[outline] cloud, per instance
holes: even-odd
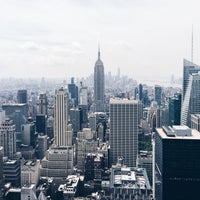
[[[32,41],[28,41],[24,43],[19,46],[20,48],[26,51],[26,50],[37,51],[43,51],[47,49],[43,46],[41,45],[39,45],[39,44]]]
[[[124,40],[119,40],[112,42],[109,44],[115,48],[116,48],[124,50],[132,50],[132,48],[131,44]]]

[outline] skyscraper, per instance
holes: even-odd
[[[54,128],[55,144],[58,146],[67,146],[67,126],[68,120],[67,103],[67,97],[66,90],[62,88],[60,88],[60,89],[56,91],[55,98],[54,118]]]
[[[169,98],[169,125],[171,126],[176,125],[180,125],[180,121],[181,109],[181,94],[179,93],[175,93],[174,96],[175,97]]]
[[[191,127],[192,129],[196,129],[196,130],[200,131],[200,114],[192,114],[191,117]]]
[[[162,90],[161,86],[157,85],[155,85],[155,101],[157,102],[158,106],[160,106],[162,102]]]
[[[18,103],[25,103],[26,105],[27,101],[27,90],[18,90],[17,95],[17,99]]]
[[[188,75],[186,80],[184,76],[185,81],[187,84],[187,86],[184,94],[184,81],[183,84],[183,98],[181,110],[181,124],[184,125],[191,126],[191,114],[199,114],[200,112],[200,89],[199,91],[200,85],[200,67],[195,73],[194,71],[189,74]],[[185,67],[184,65],[184,69],[185,71]]]
[[[21,132],[21,125],[26,123],[26,119],[28,118],[28,111],[29,109],[27,104],[4,104],[3,103],[2,108],[5,112],[6,117],[7,117],[12,120],[13,120],[13,122],[16,126],[16,132]]]
[[[139,100],[142,101],[143,99],[143,85],[141,84],[139,84]]]
[[[104,104],[105,86],[104,70],[104,66],[103,63],[100,58],[100,48],[98,51],[98,59],[95,64],[94,71],[94,94],[95,110],[96,112],[100,112],[104,111]]]
[[[14,159],[13,158],[16,152],[16,134],[15,132],[16,130],[12,120],[7,120],[1,124],[0,127],[0,146],[2,146],[4,151],[4,156],[6,156],[10,159]]]
[[[39,113],[37,114],[41,114],[46,115],[48,114],[48,108],[47,110],[48,103],[46,93],[41,93],[39,96],[39,105],[38,103]]]
[[[198,73],[200,70],[200,66],[197,65],[185,59],[183,61],[183,86],[182,91],[183,89],[183,93],[182,97],[183,96],[182,100],[184,101],[186,92],[189,82],[189,75],[193,74],[194,73]]]
[[[3,157],[4,151],[2,146],[0,146],[0,188],[3,188],[3,181],[4,183],[3,178]],[[4,199],[2,197],[3,193],[2,189],[1,191],[0,189],[0,199]]]
[[[70,95],[71,93],[71,98],[73,101],[73,105],[75,108],[78,104],[78,88],[75,84],[74,82],[74,78],[72,76],[71,81],[71,82],[72,83],[68,84],[68,88]]]
[[[69,112],[70,118],[70,123],[72,124],[73,132],[76,133],[81,130],[81,122],[82,124],[81,119],[81,110],[77,108],[71,108]]]
[[[82,85],[79,91],[79,105],[86,105],[87,107],[88,103],[88,93],[87,95],[88,91],[87,92],[88,88],[83,86]]]
[[[179,200],[197,199],[199,195],[200,179],[200,156],[199,158],[200,150],[200,134],[197,130],[191,129],[186,126],[175,126],[171,127],[165,127],[156,129],[155,138],[155,174],[155,199],[162,200]]]
[[[134,100],[122,99],[110,99],[110,139],[109,137],[110,145],[110,149],[111,163],[117,163],[118,157],[123,157],[126,165],[130,167],[134,167],[136,166],[136,162],[138,149],[138,101]]]
[[[36,131],[37,133],[41,133],[45,135],[47,132],[47,119],[46,115],[42,114],[40,114],[36,116]]]

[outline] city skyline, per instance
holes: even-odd
[[[101,1],[100,4],[97,0],[75,1],[59,1],[58,4],[55,0],[47,1],[20,1],[16,2],[10,0],[6,1],[1,1],[0,16],[0,23],[2,30],[0,37],[0,55],[1,78],[10,77],[29,77],[33,78],[48,77],[60,78],[73,76],[78,77],[88,76],[93,73],[93,68],[99,41],[101,46],[101,53],[105,68],[105,73],[110,71],[115,75],[119,67],[121,70],[121,74],[127,75],[133,78],[144,76],[150,77],[155,76],[161,77],[165,76],[169,77],[173,74],[177,77],[182,77],[182,72],[183,58],[191,60],[191,41],[192,23],[194,27],[194,62],[198,64],[200,60],[198,55],[200,51],[198,44],[200,40],[198,36],[200,29],[198,25],[199,14],[197,0],[187,1],[158,1],[150,2],[146,0],[140,1],[129,1],[124,2],[120,0]],[[186,15],[187,11],[191,11],[189,15]]]

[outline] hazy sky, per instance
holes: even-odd
[[[134,78],[138,76],[169,76],[173,75],[182,77],[182,66],[183,58],[191,59],[191,37],[192,23],[194,26],[194,62],[200,65],[200,4],[199,0],[92,0],[0,0],[0,77],[6,77],[10,76],[15,77],[81,77],[90,75],[94,69],[94,64],[97,58],[98,42],[100,42],[101,50],[101,56],[106,72],[110,71],[114,74],[118,73],[116,68],[120,67],[122,73]]]

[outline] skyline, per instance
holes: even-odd
[[[198,35],[200,32],[198,6],[198,2],[195,0],[189,2],[177,0],[173,1],[160,1],[156,0],[152,2],[146,0],[140,1],[138,0],[134,1],[128,0],[124,2],[121,0],[102,0],[100,4],[98,0],[77,0],[73,1],[67,0],[62,0],[58,3],[54,0],[47,1],[31,0],[27,1],[23,0],[17,1],[9,0],[7,1],[0,1],[1,5],[0,12],[0,25],[2,30],[0,34],[0,62],[1,74],[0,78],[12,77],[37,78],[43,77],[48,78],[79,77],[88,76],[93,73],[95,62],[98,56],[98,43],[100,43],[101,52],[101,56],[105,69],[105,73],[112,72],[112,74],[117,74],[117,68],[120,68],[122,74],[132,77],[130,78],[159,76],[162,77],[171,77],[172,73],[176,77],[182,77],[183,58],[191,60],[191,46],[192,24],[194,31],[194,63],[200,64],[200,50],[199,46],[200,38]]]

